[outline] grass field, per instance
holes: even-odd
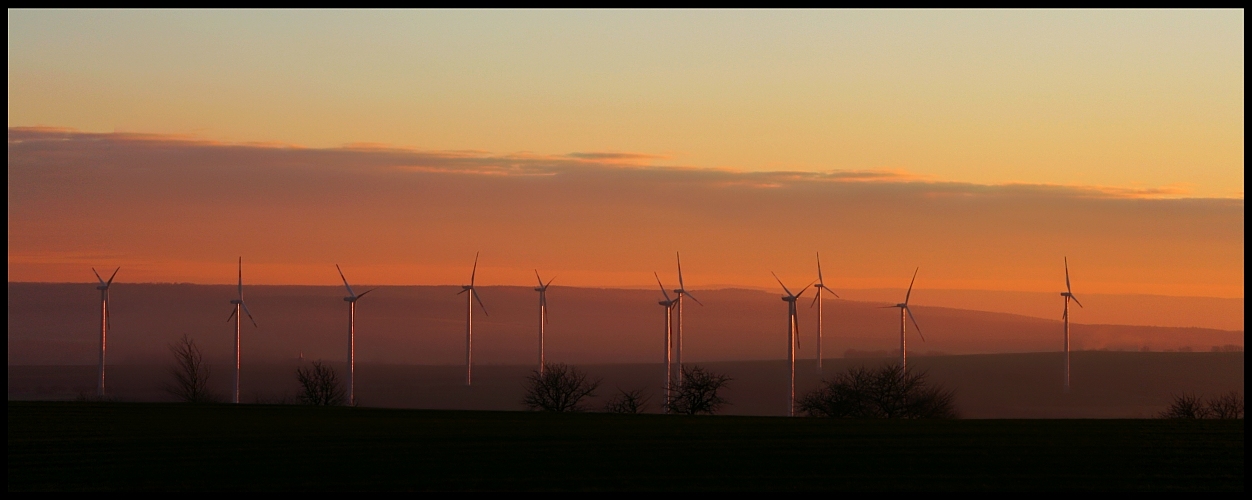
[[[248,490],[259,489],[328,490],[814,490],[1056,490],[1079,489],[1156,490],[1242,490],[1244,486],[1244,429],[1242,421],[1082,420],[853,421],[730,416],[686,417],[655,415],[557,414],[244,405],[192,405],[145,403],[8,402],[8,490]]]

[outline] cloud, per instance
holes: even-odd
[[[984,185],[922,178],[902,171],[753,172],[633,163],[658,158],[627,153],[500,154],[478,151],[424,151],[360,145],[326,149],[223,143],[169,136],[82,133],[63,129],[10,128],[8,155],[10,273],[34,280],[54,272],[55,264],[19,257],[77,252],[186,263],[248,253],[259,263],[317,263],[350,257],[379,269],[420,261],[436,270],[420,277],[407,270],[376,278],[379,283],[449,283],[461,278],[437,270],[482,248],[493,256],[485,262],[522,275],[541,264],[583,284],[642,285],[657,266],[651,259],[682,249],[707,266],[707,282],[770,286],[762,266],[807,273],[809,255],[818,250],[844,262],[844,278],[880,287],[895,268],[923,265],[923,277],[959,288],[962,282],[1027,290],[1043,287],[1063,254],[1093,267],[1086,282],[1107,292],[1242,296],[1243,199],[1187,198],[1175,187],[1137,189],[1037,184]],[[156,281],[198,281],[190,272]],[[297,276],[276,277],[274,282],[300,282]]]

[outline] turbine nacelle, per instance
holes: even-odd
[[[237,299],[229,301],[232,304],[241,304],[244,302],[241,300]]]

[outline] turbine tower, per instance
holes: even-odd
[[[342,299],[349,303],[348,348],[348,376],[347,380],[348,390],[348,400],[350,406],[355,406],[354,385],[355,350],[354,337],[354,331],[355,309],[357,300],[376,289],[368,290],[359,295],[356,295],[345,278],[340,267],[336,263],[336,267],[347,290],[349,296]]]
[[[544,330],[548,320],[548,316],[546,296],[546,291],[554,279],[554,277],[545,284],[540,277],[536,269],[535,271],[536,277],[538,281],[538,287],[533,289],[539,293],[539,374],[542,376],[545,370],[544,345]]]
[[[1081,307],[1083,307],[1076,297],[1072,293],[1067,262],[1067,256],[1064,259],[1067,291],[1060,294],[1065,298],[1065,302],[1063,315],[1064,329],[1064,392],[1068,393],[1070,389],[1070,334],[1069,311],[1069,302],[1072,300]]]
[[[837,298],[839,298],[835,292],[825,285],[822,276],[820,261],[820,252],[817,255],[817,262],[818,278],[815,287],[817,289],[815,298],[810,305],[811,309],[815,303],[817,307],[817,340],[816,344],[817,354],[817,359],[816,370],[818,374],[822,374],[822,300],[823,290]]]
[[[485,316],[489,316],[475,289],[474,282],[476,274],[476,267],[479,253],[476,254],[469,285],[463,285],[461,290],[458,295],[468,292],[467,299],[466,361],[466,386],[472,385],[472,305],[476,300],[482,309]]]
[[[799,332],[796,300],[813,284],[807,285],[797,294],[793,294],[781,281],[776,274],[771,272],[787,294],[782,296],[782,300],[788,303],[788,360],[790,368],[789,383],[788,416],[794,416],[795,400],[795,352],[799,345]]]
[[[672,361],[673,315],[672,315],[674,308],[678,301],[670,298],[659,278],[659,276],[654,270],[654,275],[663,294],[666,299],[657,303],[665,307],[665,352],[664,356],[666,369],[666,376],[664,394],[664,408],[668,413],[673,372]]]
[[[112,282],[120,268],[119,266],[107,281],[102,279],[98,272],[92,267],[92,270],[99,282],[97,289],[101,291],[101,320],[100,343],[97,397],[103,398],[105,393],[105,368],[106,358],[107,336],[108,330],[111,326],[109,304],[109,288]]]
[[[909,297],[919,268],[917,268],[908,289],[904,302],[890,306],[883,306],[883,308],[901,308],[900,339],[900,361],[902,372],[906,372],[907,367],[906,334],[906,315],[913,323],[919,335],[924,342],[925,340],[915,319],[911,310],[908,306]]]
[[[243,299],[242,288],[242,260],[240,256],[238,267],[238,298],[229,302],[234,305],[232,312],[226,321],[235,320],[235,334],[234,351],[236,364],[233,395],[232,402],[236,404],[240,403],[240,371],[241,361],[240,351],[241,329],[242,326],[241,319],[245,312],[256,329],[257,324],[247,308]]]
[[[683,379],[682,369],[683,365],[682,356],[683,334],[683,320],[682,322],[683,300],[684,296],[689,297],[702,307],[703,304],[686,290],[683,281],[681,267],[681,256],[676,252],[678,267],[678,272],[679,288],[674,290],[677,295],[676,301],[677,313],[676,357],[678,372],[678,383],[682,385]]]

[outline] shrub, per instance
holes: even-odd
[[[523,401],[528,409],[555,412],[577,412],[586,410],[581,403],[585,398],[592,397],[600,384],[600,380],[590,381],[584,372],[564,364],[545,364],[543,374],[535,369],[527,378],[528,386]]]
[[[821,387],[801,397],[796,404],[798,410],[812,417],[842,418],[905,419],[937,419],[956,418],[953,392],[927,382],[925,372],[906,372],[898,365],[888,365],[877,369],[856,367],[836,376],[833,380],[823,381]]]
[[[301,394],[297,397],[302,404],[318,406],[340,406],[344,404],[346,399],[344,391],[339,382],[333,368],[319,361],[314,361],[309,368],[301,367],[297,369],[297,377],[302,389]]]
[[[605,411],[610,413],[633,414],[643,413],[644,408],[650,398],[642,393],[642,390],[623,391],[619,387],[617,396],[610,400],[605,406]]]
[[[720,391],[733,379],[725,375],[708,371],[697,365],[682,368],[683,377],[681,382],[676,386],[668,388],[669,396],[668,412],[673,413],[693,415],[698,414],[715,414],[721,407],[730,403],[718,395]]]

